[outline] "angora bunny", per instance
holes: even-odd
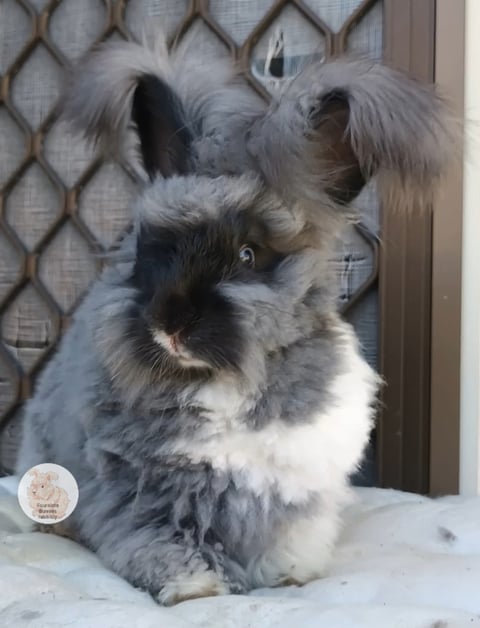
[[[352,328],[339,317],[328,262],[338,230],[354,215],[350,205],[369,179],[376,177],[380,193],[398,199],[403,194],[410,204],[429,196],[444,168],[448,146],[443,104],[433,90],[383,66],[364,60],[335,60],[308,66],[270,106],[261,102],[223,67],[199,63],[188,46],[169,55],[163,43],[150,48],[132,43],[113,43],[97,49],[75,70],[65,103],[67,116],[89,137],[118,148],[132,123],[138,138],[139,155],[149,179],[133,206],[134,227],[77,312],[54,357],[40,378],[34,398],[28,403],[17,470],[20,474],[37,463],[50,462],[68,467],[79,483],[80,501],[67,522],[72,536],[97,552],[107,566],[166,605],[201,596],[243,592],[254,587],[307,582],[323,574],[339,531],[339,515],[349,496],[349,476],[357,468],[369,436],[379,378],[363,360]]]

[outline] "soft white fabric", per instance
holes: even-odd
[[[280,628],[480,628],[480,498],[450,497],[434,500],[415,495],[380,489],[357,489],[357,503],[347,511],[344,533],[327,576],[302,588],[292,587],[254,592],[248,596],[230,596],[191,601],[168,609],[157,606],[147,594],[138,591],[104,568],[93,554],[72,542],[55,536],[29,532],[30,522],[19,509],[15,495],[17,482],[15,478],[0,479],[0,628],[11,628]]]

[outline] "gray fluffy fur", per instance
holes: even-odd
[[[304,499],[288,501],[275,484],[261,492],[248,485],[239,471],[217,467],[200,453],[207,442],[202,429],[215,422],[216,401],[208,408],[198,401],[198,391],[227,375],[241,401],[217,429],[245,429],[253,434],[275,424],[291,430],[330,408],[329,384],[346,366],[327,261],[338,230],[354,212],[335,193],[344,191],[352,173],[366,181],[375,176],[389,185],[379,186],[388,196],[407,197],[411,204],[428,198],[445,166],[450,139],[446,129],[444,105],[431,89],[385,67],[362,60],[338,60],[309,67],[268,107],[235,81],[231,68],[198,63],[189,43],[169,57],[162,41],[153,49],[130,43],[107,44],[89,56],[73,74],[65,103],[66,116],[85,134],[117,150],[129,126],[132,101],[140,76],[155,75],[174,90],[183,107],[184,123],[191,133],[187,174],[166,179],[159,177],[144,187],[134,206],[135,228],[80,307],[55,356],[40,377],[34,397],[26,406],[23,441],[17,467],[19,474],[39,462],[54,462],[70,469],[80,485],[80,503],[68,522],[71,535],[96,551],[107,566],[168,604],[182,599],[182,594],[165,595],[166,589],[181,576],[214,571],[230,592],[242,592],[258,584],[273,585],[289,577],[280,573],[277,581],[259,581],[250,568],[273,544],[280,527],[315,512],[324,497],[313,492]],[[242,338],[242,356],[235,368],[180,369],[170,357],[162,354],[155,365],[138,357],[128,327],[131,316],[139,316],[136,301],[140,289],[130,281],[137,258],[137,238],[145,228],[194,230],[206,219],[221,227],[231,213],[246,218],[248,233],[282,258],[265,280],[236,281],[231,275],[219,280],[217,288],[233,306]],[[175,443],[182,441],[198,449],[200,462],[180,453]],[[208,245],[198,253],[209,259]]]

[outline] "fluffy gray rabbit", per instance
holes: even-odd
[[[147,181],[133,206],[134,228],[83,302],[58,351],[41,376],[33,399],[27,404],[23,438],[17,469],[20,474],[39,462],[55,462],[72,471],[80,487],[80,502],[67,522],[70,535],[95,551],[107,566],[166,605],[201,596],[243,592],[255,587],[307,582],[323,575],[339,530],[341,509],[349,500],[349,476],[357,469],[369,436],[379,378],[362,358],[353,329],[338,316],[328,260],[340,228],[354,216],[350,204],[373,176],[382,195],[412,205],[430,196],[444,167],[449,148],[442,103],[433,90],[383,66],[363,60],[337,60],[308,67],[268,106],[239,84],[225,66],[200,63],[188,46],[169,55],[161,42],[152,48],[132,43],[108,44],[96,50],[74,72],[65,105],[68,118],[89,137],[119,149],[132,124]]]

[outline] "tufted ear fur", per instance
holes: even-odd
[[[323,64],[313,64],[297,77],[286,91],[252,127],[247,147],[271,185],[287,197],[336,206],[348,205],[358,194],[369,179],[376,174],[383,191],[411,204],[429,198],[447,162],[452,144],[446,120],[446,107],[431,87],[421,84],[387,67],[364,60],[336,60]]]
[[[396,71],[367,60],[337,60],[309,65],[290,85],[284,94],[267,108],[254,105],[246,89],[227,87],[233,69],[211,60],[201,63],[193,45],[194,38],[169,56],[164,40],[158,39],[154,47],[127,42],[102,45],[75,70],[65,100],[65,116],[88,137],[99,140],[116,152],[129,124],[135,123],[143,165],[151,180],[158,174],[166,177],[190,172],[199,165],[212,176],[229,172],[239,173],[249,169],[259,169],[268,183],[291,203],[299,201],[307,211],[307,225],[320,221],[319,205],[339,216],[338,208],[349,206],[370,178],[376,176],[381,196],[404,206],[429,200],[450,157],[452,142],[444,104],[431,87],[417,82]],[[196,144],[197,160],[194,165],[190,148],[198,137],[221,137],[223,142]]]
[[[63,115],[88,138],[101,142],[114,152],[119,150],[118,146],[129,123],[133,120],[138,136],[140,153],[144,168],[151,180],[158,174],[166,177],[187,172],[191,137],[181,100],[170,85],[172,72],[164,40],[158,40],[156,50],[138,44],[123,42],[103,45],[93,52],[75,69],[64,98]]]

